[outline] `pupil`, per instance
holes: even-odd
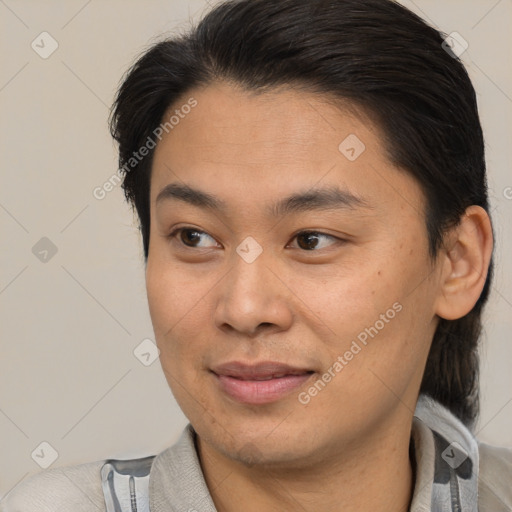
[[[306,240],[306,249],[311,249],[315,247],[316,247],[318,241],[318,237],[316,234],[312,233],[306,233],[299,236],[298,240]],[[315,243],[311,246],[311,242],[312,238]],[[302,249],[303,248],[301,244],[299,243]]]
[[[200,236],[197,231],[189,230],[184,230],[186,231],[182,231],[182,239],[186,244],[190,242],[190,245],[194,245],[194,240],[196,240],[196,241],[200,239]],[[190,237],[189,235],[190,233],[194,234]]]

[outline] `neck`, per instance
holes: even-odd
[[[235,512],[242,509],[246,512],[266,511],[271,512],[294,512],[298,510],[321,510],[325,512],[355,512],[377,510],[384,512],[409,511],[414,485],[413,462],[410,458],[409,448],[411,424],[398,435],[395,428],[384,434],[381,429],[372,439],[367,439],[350,448],[342,447],[337,450],[329,449],[330,457],[322,457],[321,463],[313,463],[309,466],[303,463],[292,467],[275,467],[271,464],[248,466],[227,457],[217,451],[198,437],[196,441],[198,452],[206,482],[218,512]]]

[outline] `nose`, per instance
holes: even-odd
[[[292,293],[286,285],[284,276],[279,274],[278,265],[272,264],[272,255],[267,256],[264,251],[257,259],[249,263],[237,254],[234,254],[232,267],[224,277],[217,288],[218,295],[214,315],[214,320],[217,327],[227,332],[235,332],[254,337],[264,331],[278,332],[290,328],[293,319],[292,306]]]

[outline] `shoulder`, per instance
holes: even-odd
[[[479,442],[479,455],[480,459],[479,470],[479,494],[481,506],[485,506],[487,510],[511,510],[512,506],[512,448],[493,446],[485,443]]]
[[[105,461],[98,461],[79,465],[46,470],[24,480],[0,501],[0,512],[97,512],[105,510],[100,471]]]

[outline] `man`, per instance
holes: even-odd
[[[175,398],[190,422],[177,444],[153,458],[125,462],[105,461],[48,471],[19,486],[0,507],[2,511],[88,510],[215,511],[344,511],[511,510],[512,451],[479,443],[472,432],[478,413],[478,343],[481,315],[491,284],[493,236],[487,197],[483,139],[473,88],[465,70],[442,35],[401,6],[387,0],[244,0],[218,4],[190,34],[157,44],[138,60],[121,86],[112,114],[112,134],[118,142],[125,193],[138,212],[145,254],[148,301],[162,366]]]

